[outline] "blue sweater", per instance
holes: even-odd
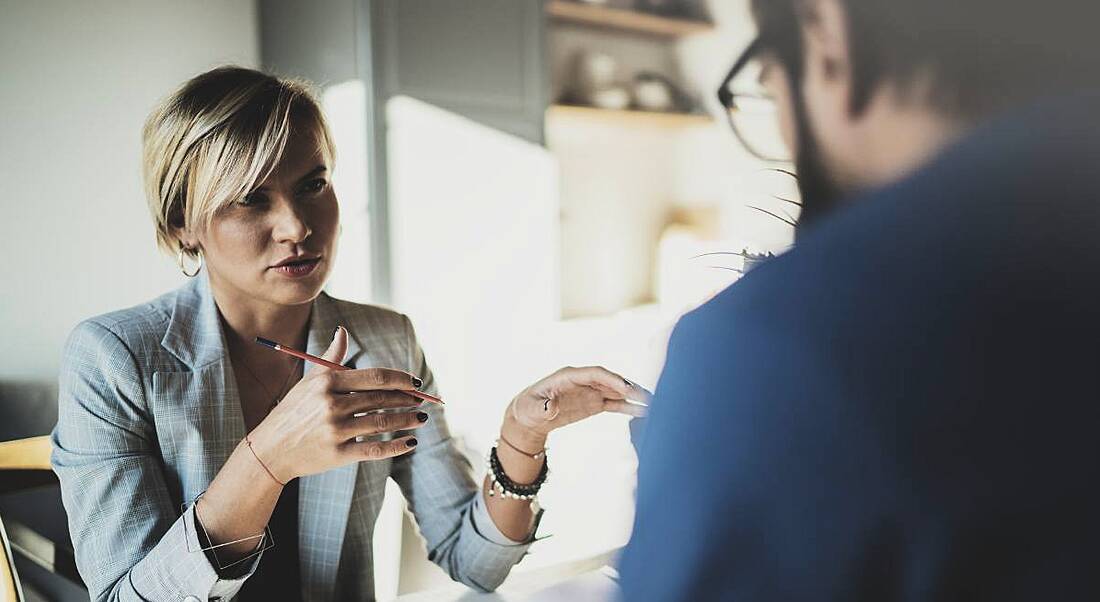
[[[677,324],[642,445],[635,531],[619,567],[626,601],[721,600],[761,601],[1100,600],[1100,184],[1100,93],[1048,100],[986,124],[903,181],[869,194],[812,228],[792,251],[758,268]]]

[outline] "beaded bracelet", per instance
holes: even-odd
[[[488,455],[487,466],[491,479],[489,492],[490,496],[500,495],[504,497],[520,500],[533,500],[537,495],[541,487],[545,482],[549,473],[548,462],[544,456],[543,462],[538,476],[534,482],[529,484],[518,484],[511,480],[505,472],[497,454],[497,444],[494,444]]]

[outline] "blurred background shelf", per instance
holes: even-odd
[[[560,118],[583,119],[634,126],[683,127],[706,125],[713,123],[714,119],[710,115],[686,113],[643,111],[639,110],[614,110],[566,104],[554,104],[547,110],[547,117],[551,119]]]
[[[555,20],[596,27],[634,32],[642,34],[673,38],[714,30],[714,25],[704,21],[665,17],[643,13],[638,11],[590,5],[566,0],[552,0],[546,4],[546,13]]]

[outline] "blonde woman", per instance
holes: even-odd
[[[533,499],[546,475],[545,439],[552,430],[602,412],[634,413],[629,383],[602,368],[563,369],[522,391],[509,404],[486,477],[479,488],[449,435],[442,406],[422,404],[407,391],[437,392],[409,319],[389,310],[335,299],[321,292],[332,266],[339,228],[338,203],[330,181],[334,148],[319,107],[305,87],[244,68],[219,68],[190,80],[150,115],[143,133],[144,174],[159,247],[175,255],[189,282],[146,304],[89,319],[75,327],[64,350],[53,463],[60,480],[80,572],[94,600],[373,599],[372,533],[388,476],[401,485],[433,560],[453,578],[479,590],[493,590],[526,552],[540,517]],[[258,335],[353,368],[337,372],[309,364],[254,343]]]

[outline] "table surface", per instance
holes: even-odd
[[[399,596],[395,602],[576,602],[580,600],[595,602],[615,600],[618,591],[616,583],[617,573],[610,565],[619,551],[613,550],[589,558],[525,572],[516,572],[509,576],[497,591],[487,594],[476,592],[459,584],[455,584],[442,588]]]

